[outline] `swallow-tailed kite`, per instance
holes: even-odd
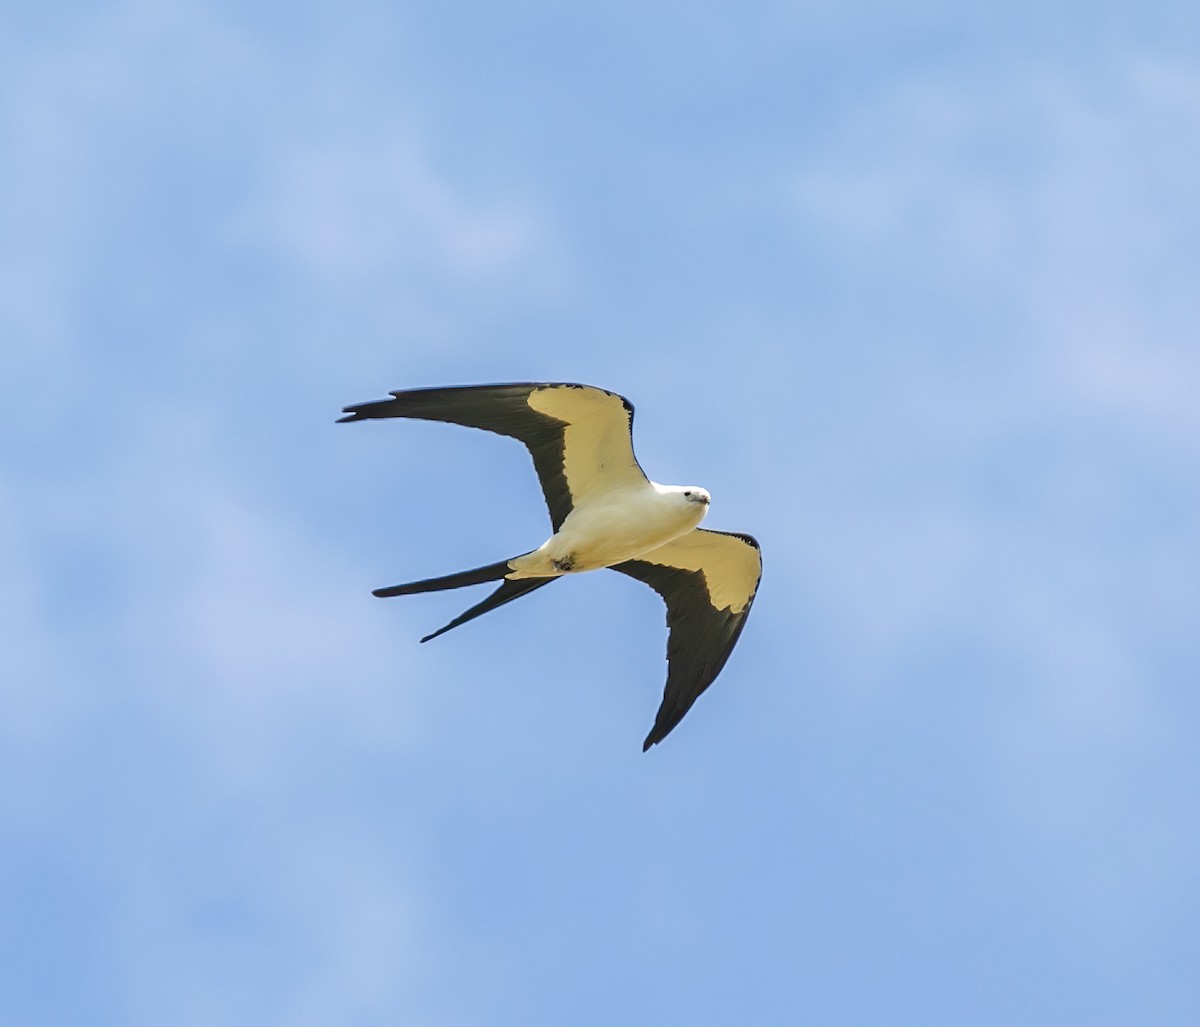
[[[668,486],[649,481],[636,461],[631,436],[634,408],[624,397],[595,387],[562,383],[523,383],[396,391],[386,400],[345,407],[343,421],[398,417],[439,421],[479,428],[521,440],[531,452],[555,531],[539,549],[471,571],[375,590],[374,595],[384,597],[448,589],[500,580],[497,591],[421,641],[426,641],[570,573],[610,568],[646,583],[666,601],[668,630],[668,674],[664,697],[642,751],[663,740],[722,669],[744,625],[762,573],[759,546],[753,536],[699,529],[710,502],[709,492],[696,486]]]

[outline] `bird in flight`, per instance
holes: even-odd
[[[696,486],[661,485],[648,479],[635,458],[632,445],[633,406],[624,397],[595,387],[565,383],[520,383],[395,391],[389,399],[346,407],[341,422],[400,417],[454,423],[517,438],[530,450],[550,514],[553,533],[540,548],[475,570],[374,590],[375,597],[406,595],[499,581],[500,585],[488,597],[421,641],[425,642],[568,574],[609,568],[646,583],[660,595],[668,608],[668,674],[663,699],[642,751],[664,739],[721,671],[745,624],[762,573],[758,542],[750,535],[699,529],[711,501],[708,491]]]

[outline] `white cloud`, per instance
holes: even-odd
[[[341,131],[323,141],[295,140],[274,153],[262,184],[262,194],[252,199],[239,232],[275,245],[283,259],[299,261],[316,280],[334,285],[386,277],[396,286],[418,274],[442,273],[469,278],[499,275],[506,277],[531,267],[544,230],[534,215],[507,205],[473,204],[437,176],[412,141],[396,136],[364,143]]]
[[[234,87],[250,66],[253,49],[245,38],[214,20],[203,7],[185,3],[133,2],[63,18],[50,45],[9,49],[0,68],[0,127],[7,142],[0,172],[0,304],[20,345],[4,348],[4,354],[19,371],[35,359],[61,358],[71,338],[86,335],[90,327],[80,316],[79,301],[97,259],[112,261],[114,242],[104,238],[106,224],[128,198],[130,172],[148,155],[138,136],[141,131],[161,132],[198,119],[214,92]]]
[[[401,802],[399,766],[431,732],[415,685],[427,655],[400,626],[408,612],[369,599],[375,578],[320,532],[313,509],[291,510],[248,453],[268,445],[251,416],[235,431],[219,420],[221,396],[201,380],[212,336],[234,321],[236,339],[250,338],[258,311],[222,278],[220,290],[190,277],[196,248],[210,244],[238,268],[267,267],[276,291],[261,300],[277,312],[281,293],[338,318],[359,298],[382,296],[373,308],[413,329],[412,309],[440,290],[459,294],[457,302],[425,304],[451,328],[466,296],[511,292],[519,304],[554,290],[559,263],[543,216],[500,183],[485,190],[457,183],[437,169],[392,80],[372,86],[339,67],[340,94],[319,96],[329,80],[203,5],[135,3],[95,13],[0,69],[3,134],[12,141],[0,165],[0,304],[17,343],[3,349],[13,395],[0,417],[14,423],[0,496],[0,740],[6,781],[0,806],[12,844],[0,873],[18,875],[51,853],[54,871],[87,901],[70,915],[72,932],[105,940],[85,961],[124,1022],[341,1022],[414,1008],[438,934],[420,864],[422,804]],[[259,362],[278,358],[290,382],[305,377],[295,338],[255,350]],[[226,306],[193,319],[170,308],[200,291]],[[369,789],[380,774],[393,776],[386,803]],[[163,246],[162,237],[183,229],[195,235]]]
[[[18,372],[52,361],[79,365],[68,353],[94,334],[99,287],[107,314],[193,298],[187,278],[221,261],[246,278],[260,271],[266,296],[287,294],[302,318],[318,314],[346,328],[341,343],[346,349],[374,330],[444,343],[486,301],[503,307],[543,304],[564,288],[566,256],[547,217],[531,196],[510,183],[480,176],[466,183],[434,158],[429,137],[413,119],[411,97],[421,91],[398,63],[385,76],[344,62],[314,65],[249,24],[226,19],[213,7],[178,2],[128,3],[65,24],[53,43],[18,56],[0,71],[0,124],[8,141],[0,199],[0,304],[21,344],[5,348],[4,359]],[[208,313],[219,326],[223,310]]]
[[[1192,186],[1200,172],[1200,76],[1178,65],[1144,59],[1117,66],[1097,78],[1079,80],[1048,72],[976,80],[968,87],[932,81],[915,82],[850,117],[823,149],[836,156],[815,162],[801,175],[796,195],[801,218],[842,261],[867,273],[886,274],[931,302],[987,298],[1001,313],[1012,351],[1025,357],[1028,346],[1048,362],[1033,369],[1052,375],[1048,391],[1057,403],[1066,397],[1111,408],[1200,438],[1200,413],[1185,387],[1200,370],[1193,328],[1200,316],[1200,299],[1190,280],[1191,240],[1200,221],[1200,203]],[[979,324],[983,339],[998,342],[992,325]]]
[[[859,679],[882,683],[888,669],[938,639],[957,638],[1002,661],[1031,688],[1015,691],[1010,757],[1021,763],[1037,748],[1036,771],[1064,785],[1038,791],[1057,807],[1108,786],[1104,768],[1175,736],[1169,719],[1181,656],[1166,659],[1200,616],[1200,592],[1189,569],[1200,563],[1200,539],[1190,525],[1200,505],[1197,482],[1187,471],[1200,451],[1199,350],[1200,292],[1194,287],[1194,239],[1200,228],[1199,76],[1177,65],[1138,59],[1086,79],[1037,71],[953,83],[925,79],[857,109],[812,151],[821,154],[800,176],[794,197],[806,244],[824,251],[855,284],[849,303],[882,303],[911,315],[847,395],[862,406],[849,438],[811,445],[816,472],[800,502],[807,543],[796,556],[800,570],[840,609],[843,637],[858,639]]]
[[[0,729],[7,787],[0,803],[16,856],[52,851],[55,870],[90,898],[77,915],[79,931],[112,940],[93,959],[110,981],[106,997],[135,1022],[335,1022],[406,1006],[418,992],[431,928],[415,857],[391,853],[397,838],[420,837],[415,815],[391,801],[386,832],[373,826],[378,796],[358,794],[374,768],[393,768],[426,729],[414,684],[424,656],[397,627],[395,607],[384,618],[366,593],[366,572],[240,476],[202,417],[178,403],[142,409],[144,431],[70,474],[33,464],[6,480],[0,556],[6,567],[0,628]]]

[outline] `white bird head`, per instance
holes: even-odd
[[[680,486],[676,489],[682,496],[685,501],[691,503],[697,503],[707,507],[711,501],[710,493],[706,490],[697,486]]]

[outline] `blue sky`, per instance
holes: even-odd
[[[0,1024],[24,1025],[635,1024],[1192,1025],[1199,1015],[1200,545],[1200,17],[1194,4],[604,4],[197,3],[9,4],[0,9],[0,427]],[[464,592],[379,603],[370,588],[488,563],[541,542],[548,525],[527,456],[509,441],[433,424],[333,425],[341,406],[411,386],[528,379],[587,381],[625,393],[638,407],[637,452],[650,475],[712,490],[710,526],[759,536],[767,569],[754,615],[723,676],[664,745],[640,754],[665,676],[662,606],[648,589],[612,573],[563,582],[426,646],[416,641],[474,600]]]

